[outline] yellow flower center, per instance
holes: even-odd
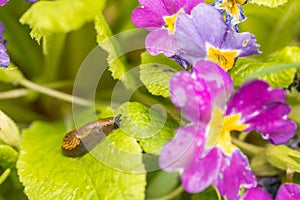
[[[242,4],[245,3],[246,0],[224,0],[221,4],[217,6],[218,8],[225,9],[233,16],[235,17],[233,18],[239,19],[240,17],[240,10],[238,6],[238,4]]]
[[[217,64],[225,70],[230,70],[233,66],[235,61],[235,57],[237,57],[239,53],[240,52],[236,50],[230,51],[222,51],[209,45],[208,44],[207,51],[207,58],[213,62],[217,63]]]
[[[175,22],[177,18],[178,14],[183,13],[184,13],[184,10],[182,9],[181,8],[178,12],[173,15],[169,16],[165,16],[164,18],[165,24],[165,26],[168,30],[170,34],[173,34],[175,29]]]
[[[209,124],[209,127],[207,135],[208,138],[206,144],[206,148],[211,148],[215,146],[219,146],[226,153],[230,155],[232,152],[232,150],[237,147],[235,145],[231,143],[231,137],[230,132],[234,130],[237,131],[242,131],[249,127],[245,124],[242,124],[239,122],[241,115],[237,114],[229,116],[224,116],[224,112],[219,108],[215,108],[213,112],[211,120]]]

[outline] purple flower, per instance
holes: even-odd
[[[214,63],[202,60],[195,64],[192,73],[181,71],[172,76],[170,83],[171,100],[176,107],[181,110],[186,118],[193,124],[176,130],[175,138],[166,144],[163,149],[159,158],[160,167],[168,171],[179,171],[181,174],[182,183],[186,191],[194,193],[202,191],[210,185],[214,184],[223,196],[230,200],[239,198],[238,194],[241,187],[250,188],[255,187],[257,183],[255,177],[251,171],[247,159],[238,148],[231,141],[230,131],[241,131],[246,132],[254,130],[261,132],[264,138],[275,144],[280,144],[285,142],[295,135],[296,127],[295,123],[286,118],[290,111],[289,107],[285,102],[286,95],[284,89],[271,89],[266,81],[254,80],[245,84],[235,92],[233,92],[233,83],[231,78],[224,70]]]
[[[0,6],[5,6],[3,5],[7,4],[8,0],[0,0]]]
[[[286,183],[286,184],[281,185],[275,198],[275,200],[299,200],[300,198],[300,185],[296,184],[290,184]],[[255,200],[259,199],[268,200],[272,200],[272,199],[271,195],[267,192],[260,188],[252,188],[246,191],[244,198],[243,196],[243,200]]]
[[[3,6],[8,3],[9,0],[0,0],[0,6]],[[25,0],[28,2],[35,2],[39,0],[37,0]]]
[[[10,58],[7,52],[6,47],[6,40],[4,40],[3,35],[4,30],[4,26],[0,21],[0,67],[4,67],[4,68],[8,67],[8,66],[10,63]]]
[[[241,22],[245,20],[246,20],[246,18],[243,12],[241,5],[246,4],[247,2],[247,0],[216,0],[212,5],[220,11],[220,13],[224,13],[222,12],[226,11],[226,23],[229,27],[234,28],[237,32],[238,30],[236,25]]]
[[[179,13],[190,13],[193,7],[204,1],[202,0],[139,0],[141,7],[135,9],[132,14],[132,20],[135,25],[140,28],[145,28],[151,31],[147,36],[146,41],[146,48],[152,55],[156,55],[162,53],[168,57],[173,56],[176,52],[176,43],[174,39],[174,24]]]
[[[192,10],[191,15],[188,15],[183,13],[178,15],[175,25],[176,29],[174,34],[178,50],[177,54],[188,62],[193,64],[202,59],[206,59],[215,62],[225,70],[230,70],[233,66],[236,58],[260,53],[258,49],[259,45],[255,43],[256,39],[255,36],[247,32],[241,33],[237,33],[226,25],[222,16],[215,8],[210,5],[201,3]]]

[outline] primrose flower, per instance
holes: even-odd
[[[193,64],[202,59],[206,59],[215,62],[225,70],[230,70],[233,66],[236,58],[260,53],[258,49],[259,45],[255,43],[256,39],[255,36],[247,32],[241,33],[237,33],[226,25],[221,14],[216,9],[210,5],[201,3],[192,10],[191,15],[184,14],[184,13],[178,15],[175,25],[176,29],[174,34],[178,49],[177,53],[180,57]]]
[[[152,55],[156,55],[162,53],[169,57],[175,55],[176,43],[174,37],[175,26],[174,26],[178,13],[186,13],[190,14],[192,8],[204,1],[202,0],[179,0],[181,1],[173,0],[139,0],[141,7],[135,9],[132,14],[132,21],[136,26],[140,28],[144,28],[151,31],[146,38],[146,48]]]
[[[6,68],[10,63],[10,59],[6,49],[6,40],[4,40],[3,35],[4,30],[4,26],[0,21],[0,67],[2,67]]]
[[[296,184],[290,184],[286,183],[286,184],[281,185],[275,198],[275,200],[299,200],[300,198],[300,185]],[[271,195],[269,193],[262,189],[257,187],[258,188],[252,188],[246,191],[245,195],[243,198],[243,200],[255,200],[260,199],[267,200],[271,200],[273,199]]]
[[[8,3],[9,0],[0,0],[0,6],[3,6]],[[28,2],[35,2],[39,0],[37,0],[25,0]]]
[[[283,89],[271,89],[268,83],[260,80],[254,80],[245,84],[234,93],[232,80],[228,74],[216,64],[209,61],[201,60],[194,65],[192,73],[181,71],[171,77],[170,84],[171,99],[174,105],[183,112],[184,116],[193,123],[188,126],[179,128],[176,132],[175,137],[164,146],[160,155],[159,160],[160,167],[167,171],[180,171],[182,183],[186,191],[192,193],[201,192],[210,185],[214,184],[221,194],[229,200],[234,199],[239,199],[239,191],[241,187],[248,188],[256,187],[257,182],[254,175],[250,170],[248,161],[239,148],[231,142],[230,131],[248,132],[254,130],[261,133],[263,138],[275,144],[282,144],[295,135],[296,127],[295,123],[287,118],[290,108],[285,102],[286,94]]]
[[[220,11],[220,13],[224,13],[222,12],[226,11],[226,23],[229,27],[234,28],[237,32],[238,30],[236,25],[241,22],[245,20],[246,18],[242,9],[242,5],[247,3],[247,0],[216,0],[212,5]]]
[[[8,0],[0,0],[0,6],[2,6],[6,4],[7,4]]]

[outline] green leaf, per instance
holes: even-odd
[[[95,26],[97,33],[97,41],[98,45],[106,51],[108,52],[107,62],[109,65],[109,69],[112,73],[112,77],[115,79],[121,79],[124,84],[127,88],[135,88],[136,82],[135,78],[130,74],[125,75],[127,73],[129,69],[125,63],[126,63],[124,59],[121,55],[122,55],[121,49],[115,37],[113,37],[110,28],[103,15],[100,11],[96,17]]]
[[[300,67],[300,47],[287,47],[275,55],[265,61],[257,62],[246,60],[238,60],[234,68],[230,72],[232,78],[236,86],[240,86],[246,80],[254,78],[258,78],[269,82],[272,87],[287,88],[293,80],[296,70],[297,72],[297,67]]]
[[[203,191],[199,193],[195,194],[192,195],[191,200],[206,199],[220,199],[220,195],[218,193],[217,189],[214,189],[212,186]]]
[[[1,111],[0,112],[0,140],[7,144],[15,147],[19,149],[20,148],[21,138],[18,127],[17,126],[13,120],[11,119]]]
[[[290,168],[294,171],[299,173],[300,171],[300,165],[299,167],[300,159],[300,152],[289,148],[286,146],[282,145],[276,146],[272,145],[268,145],[266,151],[266,155],[269,162],[276,167],[280,169],[286,170],[289,168]]]
[[[128,134],[136,137],[144,151],[148,153],[158,154],[162,148],[164,144],[172,138],[174,134],[174,129],[178,128],[178,124],[174,121],[168,118],[167,117],[165,112],[159,107],[154,106],[150,109],[142,104],[135,102],[129,102],[123,104],[118,108],[117,112],[122,113],[121,124],[121,129]]]
[[[150,199],[157,198],[167,195],[172,192],[180,182],[180,178],[178,173],[169,173],[159,170],[160,171],[155,171],[150,173],[151,178],[147,183],[146,199]]]
[[[105,0],[100,1],[96,0],[62,0],[58,1],[39,1],[32,5],[24,14],[20,19],[21,24],[27,24],[32,28],[31,35],[39,42],[42,36],[50,35],[56,33],[64,33],[72,31],[78,29],[88,22],[93,21],[97,13],[101,12],[101,8],[105,5]]]
[[[257,39],[257,43],[261,45],[260,50],[263,52],[262,57],[267,57],[272,53],[282,49],[286,46],[290,44],[297,39],[298,32],[300,31],[300,26],[299,22],[300,14],[300,1],[296,0],[290,0],[285,4],[277,8],[272,8],[255,5],[256,4],[243,6],[244,11],[248,19],[244,22],[239,24],[241,31],[247,31],[253,33]]]
[[[60,145],[64,136],[67,131],[63,123],[59,123],[35,122],[31,127],[23,132],[23,138],[20,157],[17,163],[20,179],[25,187],[25,192],[30,199],[119,199],[144,199],[145,181],[145,173],[140,173],[126,172],[116,169],[111,168],[109,165],[99,162],[92,152],[78,158],[70,158],[62,155]],[[119,130],[110,135],[95,147],[101,150],[100,154],[108,158],[113,155],[112,148],[117,147],[125,151],[131,152],[136,154],[136,160],[132,161],[125,156],[117,156],[118,163],[125,163],[131,167],[131,161],[135,164],[140,164],[136,167],[142,168],[141,150],[135,139],[124,134]],[[111,141],[109,146],[106,144]],[[110,159],[117,159],[115,157]]]
[[[262,5],[270,7],[277,7],[284,4],[288,2],[288,0],[252,0],[248,2],[253,3],[260,5]]]
[[[166,57],[161,54],[157,56],[153,56],[148,53],[149,52],[145,52],[141,54],[142,63],[140,66],[140,78],[141,80],[145,85],[151,94],[159,96],[160,95],[166,98],[170,96],[169,86],[169,82],[172,75],[177,71],[182,69],[176,62],[171,59]]]

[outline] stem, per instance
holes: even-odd
[[[0,92],[0,99],[6,99],[17,98],[22,97],[28,95],[29,91],[28,89],[15,89],[13,90],[12,90],[4,92]]]
[[[289,183],[293,183],[294,170],[292,168],[288,167],[286,171],[286,182]]]
[[[238,137],[239,140],[244,141],[248,135],[249,134],[245,132],[241,132]]]
[[[212,185],[212,186],[214,189],[217,195],[217,199],[220,200],[222,200],[221,194],[220,193],[216,187],[217,186]]]
[[[0,100],[7,99],[17,98],[21,97],[26,96],[30,93],[30,89],[27,89],[24,88],[20,89],[15,89],[7,91],[0,92]],[[46,83],[42,85],[49,88],[56,88],[67,87],[72,85],[72,82],[70,81],[57,81],[59,82],[56,82]]]
[[[242,149],[248,152],[248,153],[253,155],[265,150],[264,148],[255,146],[255,145],[250,144],[242,141],[233,137],[232,138],[232,142],[236,145],[240,147]]]
[[[179,186],[173,191],[167,195],[160,198],[152,199],[150,200],[169,200],[173,199],[183,192],[184,190],[181,184],[180,186]]]
[[[93,102],[83,99],[79,97],[74,96],[64,93],[48,88],[37,84],[28,80],[24,78],[25,79],[20,80],[19,83],[21,85],[29,89],[31,89],[47,95],[53,97],[63,100],[68,102],[77,104],[83,106],[93,106],[94,104]]]
[[[3,173],[2,175],[1,173],[0,180],[0,185],[6,180],[9,175],[11,171],[10,168],[7,168]]]

